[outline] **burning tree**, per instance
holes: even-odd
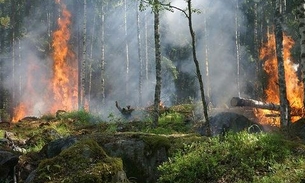
[[[287,98],[289,102],[292,114],[298,114],[298,116],[293,116],[291,120],[293,122],[299,119],[303,115],[299,113],[303,108],[303,84],[299,80],[296,73],[297,69],[297,65],[293,63],[290,51],[294,44],[292,38],[284,34],[283,37],[283,60],[285,70],[285,74],[286,82],[285,82],[287,93]],[[279,104],[280,102],[278,76],[279,78],[278,68],[277,70],[278,64],[277,62],[276,51],[275,34],[268,33],[267,38],[267,42],[263,46],[260,51],[260,59],[265,61],[263,68],[267,75],[268,79],[267,86],[265,90],[265,99],[264,101],[268,103]],[[257,117],[259,118],[262,123],[266,123],[271,124],[280,125],[279,119],[272,119],[265,116],[272,116],[279,113],[265,109],[257,109],[255,112]]]

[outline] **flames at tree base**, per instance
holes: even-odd
[[[292,38],[284,34],[283,41],[283,53],[285,73],[286,84],[287,98],[290,104],[291,112],[291,121],[294,122],[303,117],[304,115],[303,96],[304,88],[297,75],[297,71],[298,65],[293,63],[290,51],[294,44],[294,42]],[[281,103],[280,102],[279,92],[278,77],[278,68],[276,56],[276,51],[275,34],[268,34],[268,39],[266,43],[262,47],[260,51],[260,59],[265,61],[263,69],[266,73],[268,77],[268,82],[267,87],[264,92],[265,92],[265,102],[277,104]],[[270,110],[262,109],[255,109],[254,111],[260,123],[273,125],[280,126],[279,112]]]

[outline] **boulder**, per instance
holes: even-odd
[[[129,137],[123,135],[117,137],[118,139],[102,144],[101,145],[109,155],[115,157],[119,157],[122,159],[125,171],[127,176],[131,182],[141,182],[152,183],[157,182],[157,178],[159,177],[159,173],[157,167],[164,162],[168,160],[168,148],[170,147],[170,143],[167,137],[156,135],[137,135]]]
[[[13,180],[14,178],[14,168],[17,164],[19,160],[19,156],[16,155],[10,152],[6,151],[4,151],[0,150],[0,182],[9,182]]]
[[[33,173],[29,175],[27,182],[40,182],[49,183],[58,182],[77,183],[75,182],[84,183],[82,182],[91,183],[96,183],[113,182],[113,180],[127,180],[124,173],[122,173],[123,169],[123,165],[121,159],[109,157],[105,152],[94,140],[88,139],[83,139],[70,146],[65,149],[58,155],[51,158],[45,159],[40,162],[37,169]]]
[[[247,130],[250,132],[258,132],[262,131],[263,127],[261,125],[254,122],[250,120],[244,116],[236,113],[228,112],[223,112],[219,113],[214,116],[210,117],[210,124],[212,135],[213,136],[215,136],[227,131],[238,132],[245,130]],[[207,134],[206,133],[207,129],[206,124],[200,127],[199,126],[198,132],[202,135],[206,136]]]
[[[46,153],[47,158],[51,158],[56,156],[62,152],[63,150],[68,148],[77,142],[77,139],[74,137],[67,137],[65,138],[61,138],[53,141],[45,145],[45,147],[43,147],[42,152],[43,150],[45,154]]]

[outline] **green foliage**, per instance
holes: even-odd
[[[77,110],[79,111],[74,111],[65,113],[61,115],[62,120],[66,120],[71,119],[75,121],[77,123],[75,124],[85,125],[87,124],[99,122],[100,120],[99,118],[91,114],[84,110]]]
[[[165,10],[170,11],[172,12],[173,10],[174,9],[170,8],[170,3],[164,3],[159,0],[140,0],[139,8],[141,12],[142,11],[146,10],[146,8],[151,7],[151,8],[153,12]]]
[[[184,149],[178,152],[167,162],[161,165],[159,168],[161,175],[159,182],[220,182],[251,182],[255,181],[259,183],[262,178],[266,182],[278,182],[275,180],[288,180],[287,175],[293,174],[293,182],[299,182],[305,175],[305,171],[302,169],[305,165],[303,156],[292,156],[293,152],[290,147],[295,146],[292,142],[285,140],[283,136],[276,134],[249,134],[245,132],[242,132],[237,134],[228,134],[225,138],[225,140],[220,142],[220,137],[212,138],[208,141],[193,143],[184,147]],[[304,148],[302,145],[297,148]],[[286,165],[286,169],[282,167]],[[296,176],[295,172],[299,172]]]
[[[108,123],[107,128],[105,131],[110,133],[114,133],[117,132],[117,126],[118,128],[117,123]]]
[[[10,23],[10,17],[6,16],[7,17],[0,17],[0,25],[4,27],[8,27]]]
[[[165,57],[162,57],[162,63],[163,69],[161,70],[166,70],[163,72],[167,72],[169,71],[172,75],[174,79],[177,79],[178,75],[178,72],[176,67],[172,61],[172,60],[169,59]]]
[[[147,133],[148,132],[149,132],[157,134],[167,134],[180,133],[184,133],[189,132],[190,128],[186,125],[184,121],[185,119],[184,115],[181,114],[176,112],[173,112],[169,113],[163,113],[159,118],[159,123],[158,127],[152,129],[148,129]]]
[[[173,113],[163,113],[159,119],[159,123],[161,126],[165,126],[170,123],[173,122],[177,123],[178,124],[184,123],[183,122],[184,120],[184,116],[182,114],[175,112],[171,112]]]

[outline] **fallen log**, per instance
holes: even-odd
[[[256,108],[272,110],[276,111],[280,111],[280,105],[259,101],[253,99],[249,99],[238,97],[233,97],[230,102],[231,106],[234,107],[252,107]]]
[[[251,107],[255,108],[271,110],[276,111],[280,111],[280,105],[272,103],[270,103],[259,101],[252,99],[247,99],[239,97],[233,97],[230,102],[231,106],[236,107]],[[291,107],[291,116],[305,116],[305,109],[303,108],[299,108]],[[266,117],[277,117],[281,115],[278,113],[275,114],[266,114]]]

